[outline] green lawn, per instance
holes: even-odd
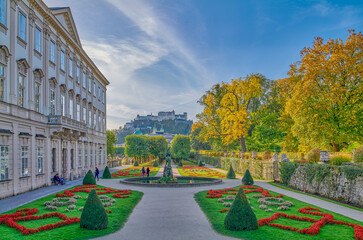
[[[6,225],[0,225],[0,235],[2,240],[9,239],[55,239],[59,240],[64,239],[87,239],[106,235],[114,232],[120,229],[126,222],[133,209],[141,199],[143,195],[143,192],[133,191],[128,198],[112,198],[113,193],[105,194],[111,198],[116,200],[112,207],[105,207],[113,212],[108,214],[108,228],[103,230],[87,230],[80,227],[79,223],[77,223],[46,231],[33,234],[26,236],[20,232],[13,228],[11,228]],[[79,195],[83,197],[83,199],[77,199],[76,209],[70,211],[67,213],[64,211],[68,206],[58,207],[58,211],[46,210],[44,204],[45,201],[50,201],[55,198],[55,194],[53,194],[17,208],[15,209],[32,208],[36,208],[40,211],[34,216],[45,214],[43,213],[59,212],[68,216],[69,217],[80,217],[82,212],[77,210],[84,206],[88,193],[78,192],[74,195]],[[28,228],[36,228],[47,224],[56,223],[62,221],[58,218],[47,218],[49,219],[35,220],[24,222],[18,222],[19,224]],[[14,213],[16,209],[3,213],[4,214]],[[103,187],[102,185],[97,187]]]
[[[203,191],[195,194],[195,198],[201,208],[211,223],[214,230],[221,234],[248,240],[258,240],[265,239],[263,240],[276,239],[282,240],[299,239],[324,239],[328,240],[349,239],[354,239],[354,229],[350,227],[337,225],[330,225],[328,224],[321,228],[319,234],[315,236],[307,235],[295,232],[280,229],[269,226],[263,226],[254,231],[230,231],[224,228],[224,219],[228,212],[220,213],[220,210],[227,208],[222,205],[222,203],[217,202],[218,198],[206,198],[207,191]],[[320,216],[308,215],[299,213],[298,209],[309,206],[317,208],[317,207],[284,195],[283,200],[292,202],[296,205],[285,211],[280,211],[290,215],[303,216],[316,219],[322,218]],[[253,198],[252,196],[260,193],[253,192],[246,194],[249,198],[251,204],[258,219],[266,218],[271,216],[277,212],[277,206],[266,206],[269,208],[273,209],[273,212],[266,212],[263,210],[259,209],[259,203],[257,203],[258,198]],[[309,228],[313,223],[310,223],[279,218],[274,223],[301,228]],[[321,212],[333,214],[335,220],[340,220],[346,222],[351,222],[363,226],[363,223],[321,208],[318,208],[323,211]],[[270,194],[275,195],[280,195],[277,193],[270,191]],[[228,195],[223,195],[224,197]]]

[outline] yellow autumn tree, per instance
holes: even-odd
[[[197,115],[198,121],[192,125],[192,132],[199,128],[203,128],[202,129],[197,137],[200,140],[205,142],[210,141],[221,141],[222,134],[221,127],[221,120],[217,112],[220,106],[220,102],[224,94],[224,90],[220,84],[216,84],[209,90],[204,94],[198,102],[200,104],[204,107],[203,112]]]
[[[251,124],[251,114],[256,107],[257,103],[253,101],[261,96],[263,89],[261,83],[262,82],[266,81],[266,78],[260,74],[251,74],[244,78],[232,79],[231,82],[222,82],[222,84],[216,84],[198,101],[204,108],[202,113],[197,115],[198,121],[193,125],[192,130],[197,129],[202,127],[199,138],[200,137],[204,138],[204,141],[208,141],[212,140],[219,141],[225,146],[233,144],[237,142],[241,144],[242,151],[245,152],[246,148],[245,139],[248,133],[248,130]]]
[[[279,85],[281,90],[281,94],[286,98],[285,112],[293,121],[291,129],[293,134],[299,139],[300,143],[315,147],[332,147],[334,151],[338,151],[347,144],[352,141],[362,142],[363,134],[363,85],[362,81],[363,69],[363,35],[359,32],[349,31],[349,35],[345,43],[340,39],[329,39],[326,43],[319,37],[315,39],[312,47],[305,47],[301,52],[301,61],[292,65],[287,78],[279,80]]]
[[[222,88],[226,90],[220,103],[220,106],[217,113],[221,120],[221,132],[223,137],[222,140],[224,144],[229,144],[236,141],[239,141],[243,152],[246,152],[245,137],[246,139],[251,122],[250,113],[248,110],[250,103],[255,99],[261,96],[262,92],[261,83],[262,75],[258,74],[252,74],[243,79],[242,78],[232,79],[230,83],[222,82]]]

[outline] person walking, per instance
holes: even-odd
[[[147,177],[149,177],[150,171],[149,167],[147,167],[146,174],[147,172]]]
[[[95,171],[95,180],[96,178],[98,182],[99,180],[99,170],[96,166]]]
[[[146,168],[142,167],[142,175],[144,178],[145,174],[145,169]]]

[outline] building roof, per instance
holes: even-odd
[[[134,132],[134,135],[143,135],[143,133],[139,130],[138,130]]]

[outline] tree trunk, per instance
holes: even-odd
[[[340,151],[340,147],[339,144],[332,142],[333,151],[335,152],[339,152]]]
[[[242,151],[244,154],[246,151],[245,138],[242,136],[240,139],[240,140]]]

